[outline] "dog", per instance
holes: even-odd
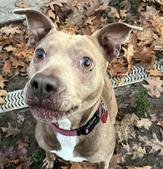
[[[29,80],[26,85],[24,90],[25,96],[25,101],[30,107],[31,112],[37,121],[35,132],[36,139],[40,147],[46,151],[46,157],[43,165],[45,169],[52,169],[57,156],[67,161],[97,163],[97,167],[101,169],[108,169],[110,161],[114,151],[116,141],[115,126],[114,128],[117,113],[118,111],[117,104],[112,84],[107,74],[107,66],[114,57],[118,57],[120,51],[121,45],[126,42],[132,29],[139,29],[139,27],[133,26],[120,22],[107,25],[94,33],[90,36],[86,35],[74,35],[65,33],[57,30],[49,18],[40,12],[30,9],[16,9],[14,13],[26,16],[28,28],[31,33],[29,40],[31,45],[35,46],[35,50],[28,71]]]

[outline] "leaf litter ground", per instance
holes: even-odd
[[[108,68],[108,73],[112,76],[121,76],[128,73],[134,65],[141,65],[145,66],[152,78],[143,86],[148,89],[148,93],[143,88],[141,83],[116,89],[116,93],[118,101],[119,109],[116,126],[117,128],[117,144],[111,165],[113,169],[163,169],[163,146],[162,142],[163,136],[163,96],[161,95],[162,89],[162,79],[163,74],[159,72],[155,69],[155,62],[163,59],[162,53],[163,49],[163,18],[162,20],[163,5],[161,1],[146,1],[142,0],[136,1],[118,1],[120,0],[110,1],[101,0],[85,1],[59,0],[55,1],[49,0],[41,10],[52,19],[58,29],[67,32],[75,34],[90,34],[107,23],[111,23],[117,21],[123,21],[135,25],[141,26],[144,31],[133,32],[130,37],[129,42],[123,46],[119,58],[113,59]],[[0,169],[4,168],[9,169],[13,168],[20,169],[36,169],[40,168],[43,158],[45,154],[38,146],[34,138],[34,129],[35,121],[28,110],[21,110],[0,115]],[[26,75],[26,69],[29,63],[33,50],[28,44],[28,38],[30,33],[26,31],[26,24],[18,23],[11,23],[0,28],[0,103],[3,103],[3,98],[6,94],[6,90],[10,91],[23,88],[27,80]],[[94,168],[94,166],[87,164],[70,164],[58,161],[55,165],[59,168],[69,168],[73,169],[88,168]],[[19,0],[16,5],[19,7],[28,7],[28,3],[24,0]]]

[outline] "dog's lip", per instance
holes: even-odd
[[[58,110],[60,109],[50,109],[45,107],[35,106],[30,106],[30,109],[33,110],[37,110],[38,112],[43,110],[47,112],[55,112],[63,114],[64,112],[64,114],[68,114],[77,110],[79,106],[74,106],[66,110],[67,109],[63,110],[65,109],[61,110],[63,109]]]

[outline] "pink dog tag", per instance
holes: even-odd
[[[101,113],[101,117],[100,118],[102,122],[102,123],[106,123],[108,117],[108,113],[109,112],[105,111]]]

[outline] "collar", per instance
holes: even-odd
[[[108,113],[106,109],[105,108],[104,104],[101,100],[100,106],[99,104],[98,110],[94,113],[93,117],[82,126],[76,129],[67,130],[60,128],[54,123],[50,123],[49,126],[53,131],[53,132],[57,133],[56,132],[66,136],[73,136],[88,135],[94,128],[97,124],[101,120],[102,123],[106,123],[108,117]]]

